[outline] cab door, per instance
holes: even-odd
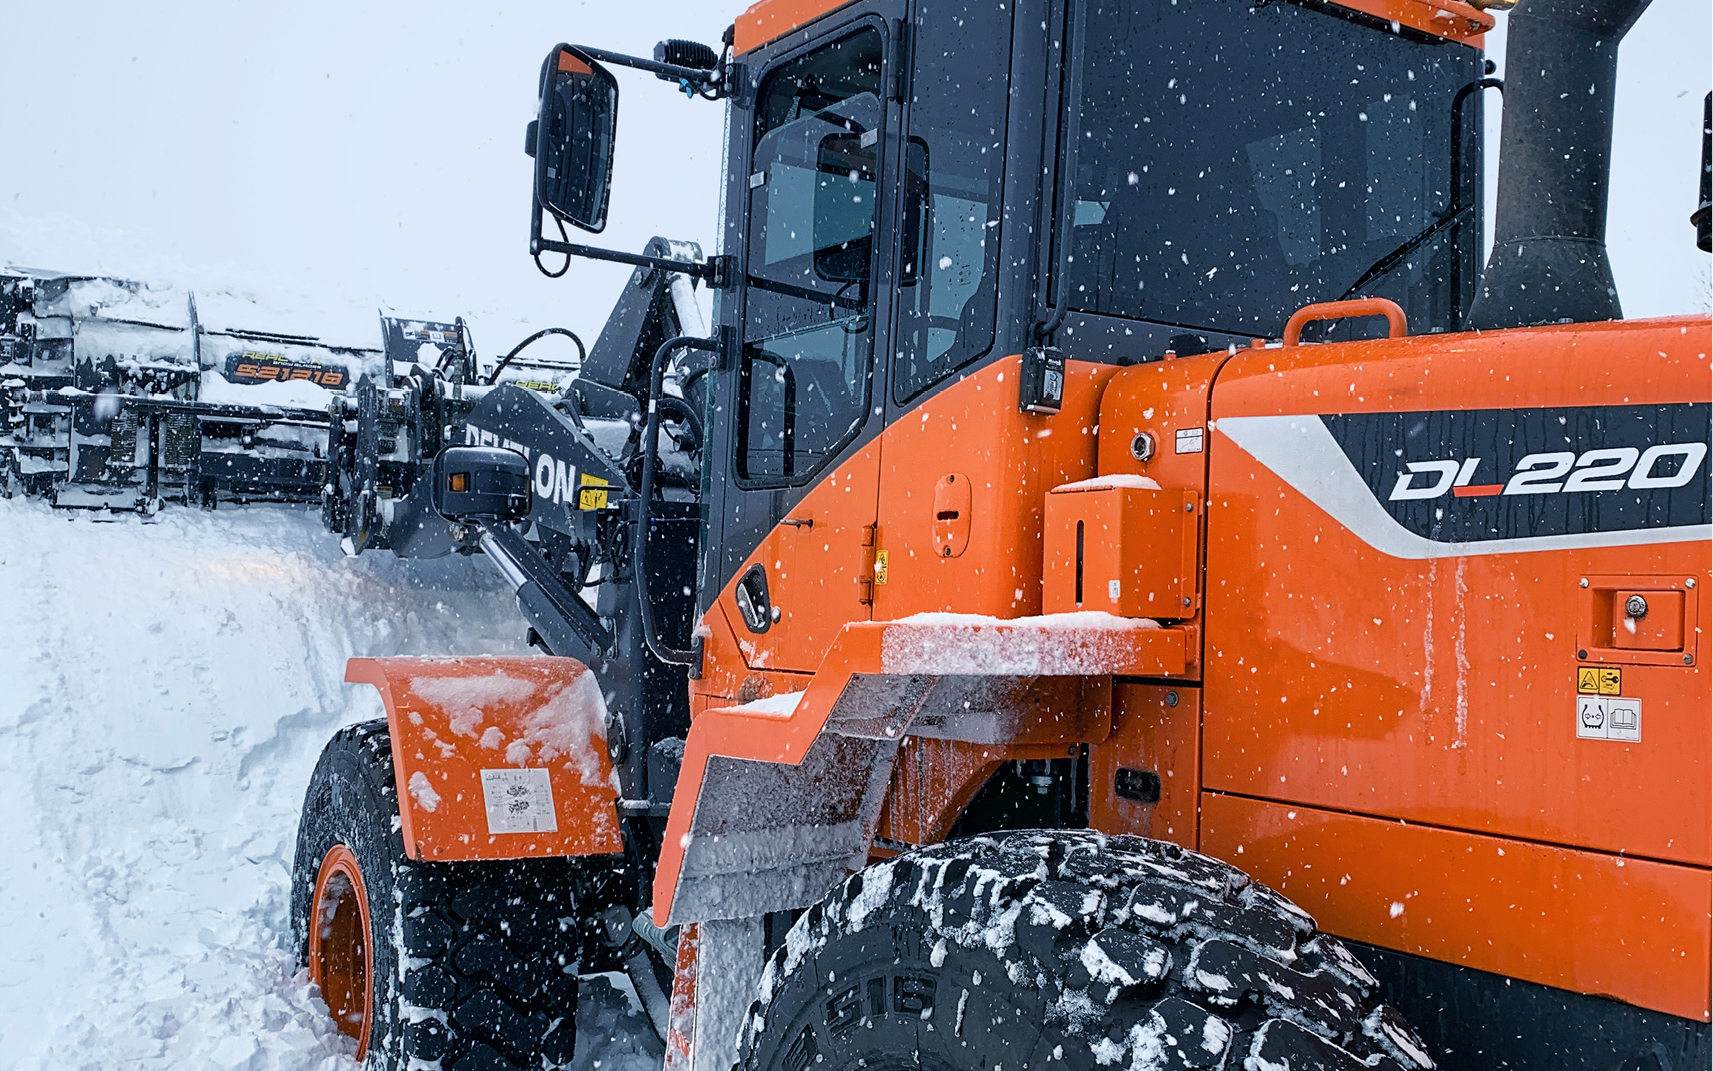
[[[919,1],[912,5],[908,113],[902,140],[901,224],[890,376],[883,399],[891,420],[880,478],[875,617],[886,620],[948,609],[1009,617],[1038,611],[1040,498],[1059,468],[1092,452],[1092,437],[1072,431],[1051,438],[1050,429],[1077,419],[1074,412],[1056,423],[1017,413],[1017,382],[996,365],[1019,350],[997,315],[1002,226],[1022,230],[1003,206],[1007,161],[1029,173],[1006,152],[1013,88],[1014,3],[1003,0]],[[1046,43],[1033,21],[1017,15],[1018,48],[1039,54]]]
[[[869,619],[881,417],[875,368],[889,309],[893,225],[887,178],[894,172],[898,104],[888,90],[895,47],[886,3],[842,9],[840,23],[795,52],[785,52],[756,78],[752,106],[733,110],[733,127],[748,123],[748,153],[738,154],[740,132],[734,129],[731,159],[748,159],[747,174],[727,190],[743,207],[727,215],[742,237],[739,291],[726,320],[737,340],[735,359],[711,423],[726,429],[708,488],[710,535],[718,534],[703,582],[719,587],[714,610],[724,615],[748,669],[813,672],[845,622]]]

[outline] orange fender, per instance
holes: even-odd
[[[548,657],[476,657],[472,658],[359,658],[348,661],[347,682],[373,684],[382,696],[388,719],[404,849],[409,859],[464,860],[617,854],[624,850],[616,802],[620,789],[606,749],[606,708],[596,676],[577,659]]]
[[[900,742],[906,734],[995,745],[1100,741],[1109,733],[1112,676],[1181,676],[1186,672],[1189,631],[1094,612],[1002,620],[954,614],[925,614],[897,621],[847,623],[804,691],[699,713],[692,723],[655,874],[653,916],[668,925],[751,916],[810,905],[866,860]]]

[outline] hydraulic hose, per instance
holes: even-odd
[[[491,385],[496,382],[499,374],[525,348],[537,340],[552,334],[562,335],[571,339],[579,351],[579,366],[586,362],[587,351],[581,339],[574,333],[568,329],[556,327],[550,327],[535,332],[520,342],[498,362],[487,378],[487,383]]]

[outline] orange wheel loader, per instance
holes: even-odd
[[[1509,16],[1509,77],[1501,86],[1480,50],[1494,14],[1453,0],[763,0],[736,19],[721,48],[667,40],[648,58],[559,44],[540,70],[531,253],[550,275],[577,256],[630,264],[632,283],[568,389],[450,385],[425,369],[365,387],[341,516],[357,549],[482,556],[511,582],[539,656],[353,659],[346,679],[378,688],[387,718],[343,729],[328,745],[305,795],[292,912],[299,955],[370,1067],[459,1070],[570,1065],[579,972],[625,970],[676,1069],[1558,1069],[1680,1071],[1709,1065],[1710,701],[1701,604],[1709,581],[1710,324],[1706,315],[1625,322],[1603,244],[1617,46],[1647,0],[1524,0]],[[635,254],[570,241],[606,224],[619,99],[614,67],[647,72],[724,107],[727,134],[718,253],[661,238]],[[1505,101],[1494,246],[1483,264],[1482,111],[1494,90]],[[712,290],[713,326],[701,327],[695,288]]]

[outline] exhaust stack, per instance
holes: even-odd
[[[1509,16],[1505,89],[1494,247],[1466,321],[1474,330],[1618,319],[1622,314],[1605,243],[1618,43],[1648,5],[1649,0],[1522,0]]]

